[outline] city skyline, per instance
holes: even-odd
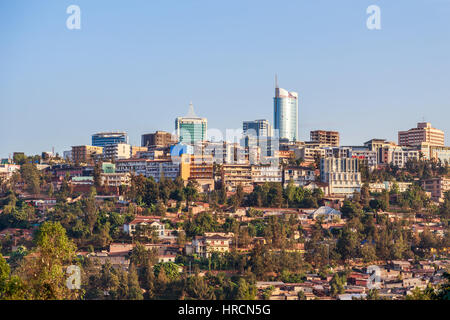
[[[166,5],[141,2],[137,6],[126,8],[118,4],[108,4],[108,15],[104,10],[106,2],[76,1],[82,11],[81,30],[69,30],[65,27],[67,0],[57,4],[43,0],[38,4],[19,2],[1,4],[0,22],[4,48],[1,52],[0,101],[2,117],[0,156],[6,157],[16,151],[34,154],[54,149],[60,154],[74,145],[89,144],[91,135],[101,131],[127,131],[132,145],[139,145],[141,135],[158,130],[172,131],[174,119],[185,113],[187,102],[194,101],[198,113],[208,119],[210,129],[238,129],[247,119],[268,119],[273,125],[273,74],[278,73],[281,87],[299,92],[299,140],[306,141],[311,130],[333,130],[341,132],[341,145],[359,145],[372,138],[382,138],[397,142],[397,131],[406,130],[425,120],[445,132],[450,131],[448,102],[450,97],[447,87],[450,64],[449,28],[446,17],[450,11],[450,3],[440,1],[396,2],[378,1],[382,14],[382,30],[372,31],[366,28],[366,8],[374,1],[362,1],[356,5],[348,1],[323,5],[311,3],[282,3],[288,10],[285,17],[266,25],[274,7],[269,2],[213,4],[202,3],[198,5],[184,3],[173,9]],[[278,38],[282,40],[290,39],[286,46],[270,48],[270,38]],[[424,23],[411,25],[411,21],[419,19]]]
[[[83,137],[84,141],[88,140],[92,142],[95,136],[103,134],[124,134],[126,138],[126,142],[121,142],[136,146],[141,146],[142,136],[150,134],[152,131],[148,131],[140,133],[138,139],[130,139],[130,135],[128,134],[128,130],[116,130],[111,130],[98,131],[91,133],[86,133],[87,135]],[[160,131],[172,134],[177,135],[177,123],[183,119],[196,119],[204,121],[207,121],[208,117],[198,117],[194,112],[192,100],[189,105],[189,112],[184,116],[177,116],[175,119],[175,130],[171,129],[157,127],[154,132]],[[242,123],[260,121],[266,121],[275,130],[274,122],[270,122],[268,119],[250,120],[241,120],[241,128],[238,127],[234,128],[227,128],[222,132],[223,136],[223,141],[226,141],[226,129],[238,130],[242,129]],[[37,152],[32,152],[28,153],[22,150],[15,150],[8,153],[8,155],[0,155],[0,157],[5,158],[12,157],[13,152],[23,152],[28,155],[37,155],[43,152],[49,152],[54,150],[54,146]],[[80,145],[97,145],[94,143],[76,143],[71,145],[67,145],[63,150],[56,150],[54,151],[63,157],[63,152],[68,151],[74,146]],[[391,142],[398,143],[398,133],[407,130],[414,130],[414,127],[406,129],[396,129],[396,134],[394,139],[383,138],[380,138]],[[353,144],[339,143],[340,146],[362,145],[367,141],[361,141]],[[316,130],[310,130],[308,133],[308,138],[297,140],[298,141],[311,141],[309,134]],[[430,122],[423,119],[415,123],[418,125],[426,122],[429,124],[433,124]],[[293,92],[280,88],[276,87],[276,89],[280,89],[289,94],[297,94],[297,92]],[[301,132],[301,127],[300,129],[297,121],[297,128],[298,132]],[[379,135],[369,139],[380,139]],[[206,130],[215,130],[218,128],[214,127]],[[274,109],[273,120],[275,120],[275,111]],[[338,134],[342,134],[342,131],[337,130]],[[233,139],[228,142],[237,142]],[[296,100],[300,97],[296,96]],[[319,131],[324,129],[320,128]],[[306,136],[304,133],[302,136]],[[209,140],[208,138],[204,140]],[[437,128],[440,132],[439,128]],[[210,141],[216,140],[214,139]]]
[[[444,136],[450,132],[450,0],[235,0],[133,1],[85,0],[0,1],[0,265],[0,301],[34,301],[139,301],[167,305],[164,311],[169,317],[219,318],[252,316],[279,319],[285,305],[302,306],[319,301],[335,305],[334,301],[390,301],[399,306],[408,301],[442,301],[450,299],[450,140]]]

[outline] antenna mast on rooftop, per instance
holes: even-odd
[[[197,117],[194,111],[194,107],[192,101],[191,101],[189,105],[189,109],[188,112],[187,117],[192,118],[197,118]]]

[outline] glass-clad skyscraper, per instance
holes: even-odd
[[[205,141],[207,136],[207,119],[198,117],[195,115],[192,103],[191,103],[189,108],[189,112],[187,116],[183,117],[177,117],[175,121],[175,126],[176,134],[179,139],[179,143],[194,144],[200,141]]]
[[[243,124],[243,134],[246,135],[250,135],[250,134],[258,137],[261,136],[272,136],[272,128],[268,120],[261,119],[261,120],[248,121],[244,121]]]
[[[265,147],[266,150],[267,141],[269,141],[272,136],[272,127],[269,122],[270,121],[263,119],[258,120],[250,121],[243,121],[243,139],[241,143],[245,148],[249,148],[251,146]],[[263,155],[271,155],[271,151],[263,150]]]
[[[92,135],[92,146],[103,147],[107,145],[123,143],[128,144],[128,137],[126,132],[101,132]]]
[[[286,89],[279,88],[277,84],[275,89],[274,106],[274,129],[278,130],[278,134],[280,139],[287,139],[290,141],[298,141],[298,93],[294,92],[288,92]]]

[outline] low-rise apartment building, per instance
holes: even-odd
[[[125,173],[129,172],[138,175],[142,175],[146,177],[152,177],[156,182],[160,181],[162,177],[173,180],[177,178],[180,174],[180,163],[176,162],[172,162],[172,160],[168,159],[149,160],[147,159],[129,159],[125,160],[118,160],[116,163],[116,173]]]
[[[100,177],[101,177],[101,183],[103,186],[112,187],[118,187],[123,185],[127,186],[131,185],[131,174],[129,173],[102,173]]]
[[[289,184],[291,180],[295,186],[304,186],[311,182],[316,181],[315,170],[309,167],[295,166],[284,167],[283,174],[283,184],[285,188]]]
[[[310,132],[310,141],[315,142],[331,146],[339,146],[339,132],[335,131],[316,130]]]
[[[251,168],[252,182],[256,184],[263,184],[267,182],[274,182],[281,183],[282,181],[282,171],[280,167],[281,166],[273,166],[269,164],[270,165],[252,165]]]
[[[375,192],[380,193],[384,191],[390,191],[393,189],[394,185],[397,185],[399,193],[400,192],[404,192],[408,190],[408,188],[413,184],[410,182],[403,182],[387,181],[383,181],[385,182],[373,183],[369,183],[369,191],[371,192]]]
[[[131,158],[137,158],[139,153],[141,153],[148,152],[148,148],[146,147],[135,146],[131,146]]]
[[[387,146],[382,148],[382,156],[383,162],[387,164],[391,164],[400,168],[404,168],[407,162],[411,160],[420,160],[421,151],[416,148],[396,146]]]
[[[195,180],[198,184],[199,188],[198,189],[199,192],[208,192],[214,190],[214,172],[213,157],[210,155],[194,155],[184,154],[179,158],[180,166],[180,174],[181,178],[185,181],[191,180]]]
[[[197,236],[192,240],[192,244],[186,246],[186,250],[188,254],[192,253],[196,254],[201,257],[208,258],[214,253],[218,253],[222,254],[226,253],[230,251],[230,247],[232,243],[233,234],[213,233],[207,233],[203,236]]]
[[[0,178],[3,178],[7,180],[13,175],[13,173],[20,170],[20,165],[8,164],[0,164]]]
[[[131,156],[131,147],[129,144],[121,143],[116,143],[118,144],[113,144],[105,145],[103,148],[103,158],[107,160],[112,160],[129,159]]]
[[[83,145],[81,146],[72,146],[72,161],[76,163],[91,163],[95,160],[96,156],[101,157],[101,156],[103,152],[103,147],[92,146],[88,145]]]
[[[445,192],[450,191],[450,178],[441,177],[437,177],[435,178],[427,179],[423,181],[422,182],[422,186],[426,192],[430,192],[431,193],[431,197],[433,201],[438,201],[438,202],[443,200],[445,193]]]
[[[295,154],[296,158],[301,158],[307,163],[314,163],[314,162],[317,157],[321,157],[322,158],[326,157],[326,152],[325,148],[322,147],[324,146],[320,146],[310,145],[312,146],[307,146],[301,147],[294,149]]]
[[[355,158],[365,162],[369,168],[371,170],[375,169],[377,165],[377,152],[368,148],[370,147],[364,146],[344,146],[340,147],[328,147],[324,148],[326,151],[326,157],[345,158]]]
[[[151,217],[141,216],[136,216],[134,220],[128,223],[124,224],[123,228],[124,232],[132,236],[136,231],[139,227],[148,227],[158,234],[159,237],[164,236],[165,227],[164,223],[162,223],[157,219]]]
[[[247,164],[223,164],[222,167],[222,182],[229,191],[234,191],[239,184],[243,187],[247,187],[252,186],[252,181],[251,166]]]
[[[145,177],[152,177],[158,183],[162,178],[174,180],[179,176],[180,172],[180,163],[175,163],[170,160],[149,160],[146,164],[146,172]]]
[[[150,161],[146,159],[128,159],[126,160],[120,160],[116,161],[116,172],[119,173],[132,173],[135,175],[142,175],[146,176],[147,161],[148,162]]]
[[[141,145],[144,147],[169,147],[169,146],[177,143],[177,141],[176,136],[171,134],[171,133],[163,131],[157,131],[154,133],[146,134],[142,135],[141,141]]]

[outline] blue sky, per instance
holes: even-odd
[[[340,131],[342,145],[357,145],[376,137],[397,141],[397,131],[411,128],[424,118],[438,128],[450,133],[450,0],[304,0],[278,1],[254,0],[224,1],[202,0],[155,1],[57,0],[0,0],[0,158],[19,150],[33,155],[54,148],[59,153],[73,145],[89,144],[91,133],[107,130],[126,130],[132,143],[139,146],[141,134],[161,130],[173,131],[175,117],[186,115],[189,102],[193,101],[197,115],[208,118],[208,128],[241,128],[242,121],[265,118],[273,122],[274,73],[278,73],[280,87],[299,92],[299,133],[302,140],[309,139],[309,130],[327,129]],[[71,3],[81,7],[81,30],[67,30],[66,25],[66,9]],[[367,7],[373,3],[381,7],[381,30],[366,29]]]

